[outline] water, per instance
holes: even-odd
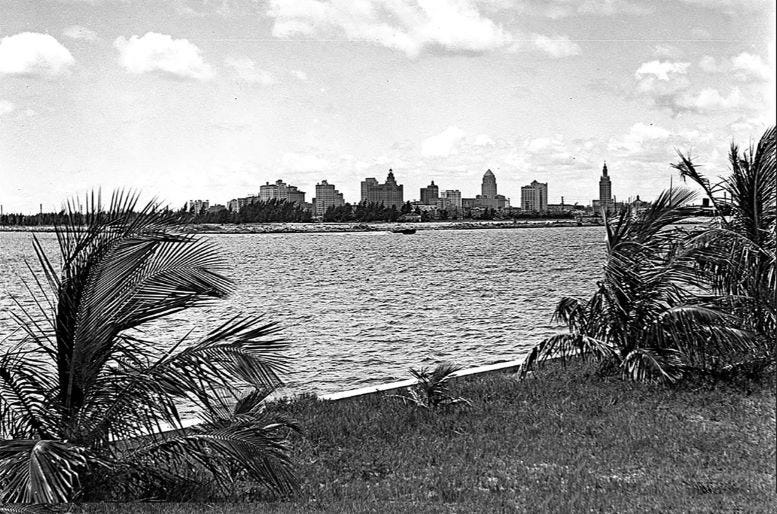
[[[600,274],[604,256],[602,227],[418,231],[414,236],[383,232],[324,234],[207,235],[222,248],[238,286],[234,295],[216,306],[186,312],[152,326],[145,333],[166,345],[195,325],[203,331],[239,311],[247,314],[266,313],[267,319],[282,322],[284,337],[291,341],[291,372],[285,377],[288,393],[327,393],[409,377],[407,369],[449,360],[467,367],[518,358],[534,345],[560,329],[551,323],[551,316],[559,297],[590,295]],[[0,339],[12,329],[8,308],[14,308],[7,293],[26,295],[18,275],[29,276],[23,258],[34,260],[30,234],[0,232]],[[53,234],[38,234],[53,256],[56,244]]]

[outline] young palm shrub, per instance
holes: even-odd
[[[427,368],[415,369],[411,367],[410,372],[417,381],[417,384],[409,388],[407,395],[394,395],[406,403],[410,403],[418,407],[426,409],[433,409],[463,403],[469,405],[470,401],[462,397],[454,397],[449,394],[449,381],[456,376],[456,372],[462,369],[461,367],[450,363],[440,363],[431,371]]]
[[[198,484],[201,489],[228,495],[235,480],[253,481],[278,494],[290,493],[296,485],[284,438],[293,423],[262,411],[261,400],[280,383],[279,374],[285,369],[284,342],[274,337],[278,327],[257,317],[235,317],[197,340],[160,341],[148,338],[138,329],[157,319],[225,297],[233,285],[222,273],[226,266],[215,247],[203,239],[174,232],[174,219],[152,202],[138,209],[137,196],[115,193],[107,210],[92,195],[83,225],[73,222],[55,229],[62,266],[58,272],[37,238],[32,241],[43,272],[35,277],[38,293],[33,295],[35,313],[17,301],[22,338],[0,357],[0,502],[55,503],[95,499],[166,498],[183,484]],[[202,414],[202,423],[185,429],[177,408],[183,400],[194,404]]]
[[[738,146],[732,143],[729,155],[731,174],[715,184],[711,184],[687,155],[679,153],[680,162],[674,165],[685,179],[690,179],[701,187],[716,210],[718,227],[706,230],[690,242],[696,253],[696,259],[692,262],[700,280],[708,284],[717,298],[720,307],[738,319],[742,328],[752,331],[758,335],[754,353],[744,355],[729,364],[730,368],[764,366],[774,362],[777,349],[777,244],[775,237],[777,226],[777,173],[775,169],[775,128],[771,127],[763,134],[757,146],[740,153]]]
[[[689,369],[711,369],[726,361],[731,354],[751,350],[752,338],[744,331],[737,329],[732,319],[721,311],[698,289],[694,293],[688,286],[696,278],[689,265],[693,258],[682,246],[683,235],[671,226],[686,216],[682,208],[694,195],[687,190],[670,190],[662,193],[655,202],[642,212],[626,209],[616,220],[606,220],[606,242],[608,255],[603,277],[595,293],[586,301],[573,298],[562,298],[556,309],[553,318],[566,324],[569,331],[546,339],[531,351],[522,369],[524,375],[536,363],[555,357],[564,359],[572,355],[599,361],[603,368],[619,368],[623,375],[639,381],[675,382]]]

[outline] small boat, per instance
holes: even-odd
[[[414,234],[416,233],[416,229],[412,228],[396,228],[391,230],[392,233],[407,234],[407,235]]]

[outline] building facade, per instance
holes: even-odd
[[[274,184],[267,183],[260,186],[259,196],[259,200],[265,202],[274,199],[290,202],[294,202],[298,205],[302,205],[305,201],[305,192],[301,191],[295,186],[288,185],[281,180],[277,180]]]
[[[602,173],[599,183],[599,209],[603,209],[608,212],[613,210],[612,186],[610,177],[608,175],[608,171],[606,161],[603,166]]]
[[[431,180],[431,184],[428,186],[420,189],[420,200],[422,204],[427,205],[436,205],[437,201],[439,198],[439,187],[433,183],[435,182]]]
[[[260,200],[258,196],[250,196],[248,197],[238,198],[229,201],[227,206],[230,211],[234,212],[238,212],[244,207],[251,204],[256,203]]]
[[[338,191],[333,184],[329,184],[326,180],[322,180],[319,184],[316,185],[314,203],[316,216],[322,216],[331,207],[339,207],[345,205],[343,194]]]
[[[460,190],[446,190],[441,193],[437,203],[440,209],[448,210],[453,209],[459,210],[462,209],[462,196]]]
[[[203,210],[207,211],[209,207],[209,200],[202,201],[204,200],[188,200],[188,211],[197,214],[201,213]]]
[[[501,210],[509,207],[509,199],[502,195],[498,195],[496,179],[494,174],[489,168],[484,174],[481,186],[481,194],[472,199],[462,199],[464,209],[479,208]]]
[[[497,195],[497,185],[496,181],[495,176],[489,168],[485,173],[482,180],[481,191],[481,196],[485,199],[495,199]]]
[[[532,183],[521,188],[521,209],[525,212],[547,212],[548,208],[548,190],[547,183],[540,183],[535,180]]]
[[[397,184],[392,169],[389,170],[385,184],[379,184],[375,178],[367,178],[361,182],[361,201],[382,203],[387,207],[395,206],[396,208],[400,208],[404,202],[403,199],[403,185]]]

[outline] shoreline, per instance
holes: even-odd
[[[400,229],[414,229],[418,231],[500,229],[594,226],[601,226],[601,223],[585,220],[582,224],[572,219],[554,219],[550,218],[525,221],[487,221],[469,220],[422,222],[371,222],[367,223],[349,222],[290,223],[283,222],[232,224],[192,224],[184,226],[184,232],[199,234],[267,234],[290,233],[341,233],[364,232],[385,232]],[[0,232],[54,232],[54,226],[0,226]]]

